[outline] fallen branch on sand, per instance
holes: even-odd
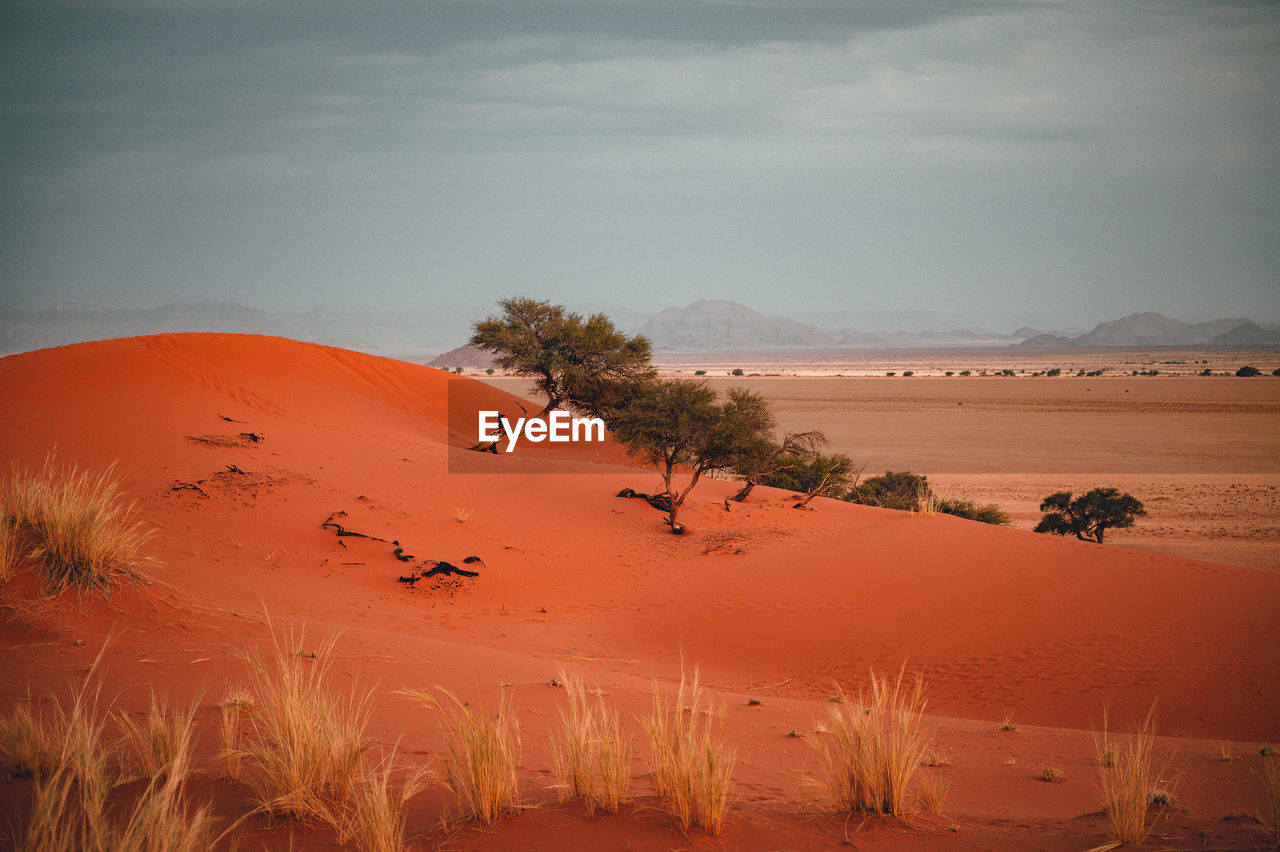
[[[330,528],[334,529],[338,537],[357,537],[381,542],[385,542],[388,540],[358,532],[347,530],[344,526],[336,521],[335,518],[346,517],[347,513],[341,510],[333,513],[321,524],[321,528]]]
[[[479,572],[464,569],[443,561],[436,561],[430,569],[413,573],[408,576],[399,576],[397,581],[412,587],[420,580],[440,575],[455,575],[465,577],[477,577]],[[467,561],[482,561],[477,557],[468,557]]]

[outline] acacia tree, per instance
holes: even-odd
[[[744,501],[763,478],[774,476],[818,455],[821,449],[829,443],[822,431],[814,430],[800,433],[785,433],[781,442],[763,440],[749,450],[732,470],[744,483],[741,489],[730,498],[738,503]]]
[[[1044,498],[1039,510],[1046,513],[1035,528],[1033,532],[1061,535],[1074,534],[1077,538],[1102,543],[1105,531],[1110,528],[1125,528],[1134,526],[1136,517],[1147,515],[1141,502],[1127,493],[1122,493],[1116,488],[1096,488],[1074,499],[1071,492],[1058,492]]]
[[[740,388],[729,388],[724,403],[718,402],[715,391],[703,382],[685,379],[666,379],[638,386],[631,399],[609,419],[613,436],[627,446],[634,455],[657,468],[662,477],[668,515],[667,522],[677,535],[686,529],[677,519],[681,507],[702,476],[713,471],[731,469],[772,435],[775,423],[768,404],[760,395]],[[673,481],[679,467],[686,469],[691,478],[681,491],[676,488]]]
[[[548,397],[539,418],[560,407],[569,407],[599,417],[624,404],[635,385],[653,378],[650,341],[642,335],[628,336],[617,329],[605,314],[597,313],[585,318],[560,306],[524,297],[513,297],[500,300],[501,316],[492,315],[476,323],[469,344],[495,354],[495,364],[515,374],[532,378],[537,389]]]

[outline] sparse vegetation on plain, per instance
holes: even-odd
[[[83,593],[101,592],[106,598],[123,582],[137,583],[142,577],[139,567],[155,563],[140,552],[153,533],[136,519],[133,504],[127,502],[111,467],[95,475],[72,464],[60,464],[51,452],[38,470],[14,467],[0,492],[0,502],[5,518],[0,535],[0,580],[11,574],[25,552],[34,560],[48,593],[56,595],[70,588]]]
[[[826,724],[831,736],[809,740],[818,755],[820,772],[816,782],[829,796],[838,812],[866,811],[895,816],[906,814],[908,790],[930,748],[931,734],[924,728],[923,714],[926,704],[923,679],[919,675],[908,679],[904,667],[894,679],[870,672],[868,685],[855,699],[832,703],[828,710]]]
[[[651,777],[655,789],[665,808],[674,815],[682,829],[702,828],[715,837],[721,833],[727,811],[731,777],[736,760],[736,752],[723,738],[724,713],[713,709],[701,688],[696,670],[690,682],[683,673],[674,699],[655,685],[653,689],[652,710],[643,726],[650,743]]]

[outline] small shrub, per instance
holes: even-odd
[[[699,377],[707,375],[706,374],[706,370],[695,370],[694,375]]]
[[[898,374],[894,371],[890,371],[885,373],[886,377],[894,377]]]
[[[495,370],[494,368],[490,367],[485,370],[486,375],[492,376],[494,374]]]
[[[946,377],[952,377],[955,375],[954,371],[946,371],[945,374]]]
[[[12,775],[41,777],[54,771],[63,745],[61,732],[68,726],[60,704],[55,703],[46,712],[28,702],[15,704],[9,712],[0,718],[0,761]]]
[[[1001,726],[1000,731],[1017,733],[1019,729],[1017,725],[1013,721],[1013,711],[1009,711],[1006,715]]]
[[[407,689],[403,693],[447,715],[440,728],[448,743],[443,782],[455,798],[463,818],[490,826],[505,813],[519,811],[521,807],[518,785],[521,754],[521,742],[518,721],[511,709],[506,691],[500,691],[497,714],[476,716],[467,704],[445,689],[439,688],[443,700],[429,693]]]
[[[1042,780],[1051,783],[1061,783],[1064,779],[1064,774],[1060,768],[1051,766],[1046,766],[1042,768],[1041,775]]]
[[[731,375],[735,377],[740,377],[744,375],[744,370],[741,368],[736,368],[732,370]]]
[[[1061,375],[1062,371],[1060,368],[1050,368],[1046,373],[1046,377],[1057,377]]]
[[[1262,375],[1262,372],[1257,368],[1250,365],[1246,365],[1239,368],[1234,374],[1238,377],[1256,377]]]
[[[1276,369],[1272,371],[1271,375],[1274,376],[1280,376],[1280,368],[1276,368]]]
[[[958,374],[963,377],[967,377],[972,375],[972,371],[968,370],[963,370]]]
[[[722,733],[724,713],[713,710],[702,691],[696,670],[690,683],[683,674],[674,701],[655,685],[650,716],[643,725],[650,744],[652,782],[664,806],[677,820],[683,830],[693,827],[701,828],[716,837],[722,831],[727,810],[731,776],[736,759],[736,751],[725,742]]]
[[[905,511],[919,511],[921,496],[932,493],[926,476],[909,473],[888,471],[883,475],[868,478],[850,490],[844,499],[868,505]]]
[[[908,370],[903,372],[903,377],[910,377],[914,376],[914,371]]]
[[[907,791],[929,749],[931,735],[923,728],[924,682],[918,675],[909,682],[903,668],[892,683],[885,677],[870,673],[869,689],[859,693],[856,700],[837,703],[829,707],[827,723],[832,738],[810,741],[819,756],[820,776],[817,783],[829,794],[836,810],[843,812],[868,811],[896,816],[905,814]]]
[[[455,510],[455,518],[459,523],[463,523],[468,520],[470,516],[475,512],[474,508],[456,507]]]
[[[1010,516],[996,504],[977,504],[970,500],[954,499],[944,499],[937,502],[936,510],[940,513],[947,514],[983,523],[995,525],[1008,525],[1011,521]]]

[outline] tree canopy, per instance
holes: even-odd
[[[1122,493],[1116,488],[1096,488],[1074,499],[1071,492],[1058,492],[1045,497],[1039,510],[1046,513],[1035,528],[1034,532],[1061,535],[1074,534],[1077,538],[1102,543],[1106,529],[1112,528],[1125,528],[1133,526],[1137,517],[1147,515],[1141,503],[1129,493]]]
[[[597,313],[585,318],[560,306],[524,297],[513,297],[500,300],[501,316],[492,315],[476,323],[469,344],[493,353],[496,365],[517,375],[531,377],[548,401],[540,416],[563,406],[601,417],[625,404],[637,383],[649,382],[655,374],[650,363],[651,344],[643,335],[627,335],[617,329],[605,314]]]
[[[771,439],[775,423],[767,401],[755,393],[739,388],[729,388],[723,403],[705,382],[686,379],[664,379],[637,386],[631,398],[609,420],[613,436],[627,446],[638,459],[657,468],[663,479],[664,491],[669,500],[668,522],[675,533],[685,529],[678,521],[678,511],[703,474],[713,471],[729,469]],[[677,491],[672,482],[679,467],[687,469],[692,476],[684,489]]]

